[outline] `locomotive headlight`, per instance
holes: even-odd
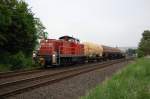
[[[56,64],[57,62],[56,54],[53,54],[52,57],[52,64]]]
[[[57,55],[53,54],[53,58],[54,57]]]

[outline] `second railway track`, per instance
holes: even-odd
[[[99,69],[107,67],[112,65],[115,64],[125,61],[124,59],[120,59],[122,60],[117,60],[111,61],[107,63],[107,62],[95,64],[91,64],[87,66],[79,66],[75,68],[71,68],[66,70],[62,70],[57,72],[45,74],[45,75],[34,76],[29,78],[21,79],[20,79],[13,81],[0,83],[0,97],[6,97],[18,94],[19,93],[25,92],[25,91],[34,89],[40,87],[47,85],[49,85],[60,81],[65,79],[69,78],[85,73],[96,70],[97,69]]]

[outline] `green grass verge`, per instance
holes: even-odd
[[[10,67],[8,65],[0,64],[0,72],[6,72],[10,70]]]
[[[7,64],[0,64],[0,72],[5,72],[14,71],[18,70],[16,71],[23,70],[30,70],[39,68],[41,67],[37,64],[31,64],[27,65],[23,68],[18,69],[14,70],[11,69],[11,65]]]
[[[88,93],[87,96],[84,96],[80,98],[83,99],[150,99],[150,59],[146,58],[141,58],[143,59],[137,59],[134,63],[130,64],[122,70],[114,75],[110,80],[107,80],[103,82],[104,83],[100,85],[95,88]]]

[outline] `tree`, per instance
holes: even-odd
[[[129,48],[126,52],[129,56],[137,55],[136,54],[136,49]]]
[[[44,32],[45,28],[39,18],[36,18],[35,23],[36,21],[36,26],[38,39],[46,39],[48,34],[47,32]]]
[[[33,13],[32,13],[31,9],[28,8],[28,4],[25,2],[21,0],[0,0],[0,53],[7,53],[12,54],[12,55],[17,53],[21,51],[22,52],[27,56],[31,56],[33,54],[31,54],[35,47],[37,43],[37,40],[39,36],[39,32],[42,34],[45,28],[44,27],[38,18],[35,18]],[[40,24],[36,21],[39,20]],[[38,28],[41,27],[43,28]]]
[[[150,31],[148,30],[147,30],[143,32],[141,42],[139,43],[138,52],[138,56],[140,57],[148,55],[150,55]]]

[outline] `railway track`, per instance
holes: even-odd
[[[93,64],[91,64],[87,66],[79,66],[75,68],[71,68],[66,70],[61,70],[56,72],[50,73],[48,73],[44,75],[35,76],[23,79],[20,79],[8,82],[9,81],[1,83],[0,84],[0,97],[2,98],[18,94],[19,93],[21,93],[29,90],[33,90],[33,89],[47,85],[49,85],[60,81],[66,79],[79,75],[85,73],[96,70],[97,69],[99,69],[107,67],[112,65],[115,64],[125,61],[124,59],[119,59],[121,60],[116,60],[108,62]]]
[[[31,73],[36,73],[42,71],[40,68],[36,68],[38,69],[28,70],[16,71],[2,72],[0,74],[0,79],[5,78],[7,78],[20,75],[25,75]]]

